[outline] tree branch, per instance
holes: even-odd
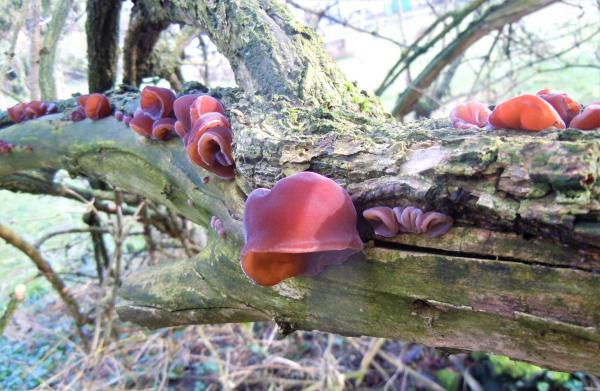
[[[512,2],[508,1],[497,6],[492,6],[473,22],[453,40],[445,46],[415,79],[399,97],[392,112],[395,117],[401,118],[411,111],[416,102],[447,65],[464,53],[469,47],[492,31],[514,22],[527,15],[557,1],[555,0],[545,0],[541,1],[527,0],[526,1]]]

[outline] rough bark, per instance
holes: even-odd
[[[13,143],[33,146],[33,151],[20,150],[0,156],[0,177],[31,170],[65,168],[74,173],[96,178],[165,205],[198,224],[207,225],[212,214],[219,218],[227,231],[227,240],[211,235],[208,247],[196,258],[142,270],[125,280],[118,309],[121,317],[151,327],[185,324],[277,320],[286,330],[317,329],[348,335],[367,335],[405,339],[439,347],[491,351],[554,368],[600,373],[597,355],[600,344],[600,275],[600,132],[546,130],[540,132],[452,130],[446,120],[428,120],[403,125],[382,114],[378,103],[341,78],[313,33],[287,28],[294,24],[284,11],[270,1],[248,0],[162,8],[175,21],[199,21],[232,64],[241,89],[211,91],[222,98],[233,127],[236,181],[222,181],[189,163],[178,140],[164,143],[142,139],[111,117],[95,122],[68,123],[56,115],[2,129],[0,138]],[[316,278],[292,278],[272,288],[255,287],[245,278],[238,264],[243,237],[241,222],[244,199],[253,188],[270,187],[285,175],[309,169],[334,179],[349,191],[359,213],[373,205],[416,205],[428,210],[435,208],[453,216],[458,224],[449,234],[433,240],[406,235],[387,240],[375,237],[362,218],[358,226],[368,248],[343,266],[331,267]],[[150,8],[152,0],[137,4]],[[312,74],[300,80],[292,76]],[[269,41],[276,46],[264,51]]]
[[[121,7],[121,0],[87,0],[86,7],[87,16],[86,24],[88,71],[88,84],[90,93],[106,91],[112,87],[115,81],[116,74],[118,45],[119,23],[119,19]]]
[[[132,11],[128,30],[125,38],[123,58],[124,60],[124,72],[123,83],[135,86],[139,86],[143,78],[153,75],[152,58],[152,53],[162,31],[170,24],[169,20],[161,18],[161,14],[146,14],[136,5]]]

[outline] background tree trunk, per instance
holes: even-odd
[[[600,274],[600,133],[551,129],[541,132],[459,130],[450,128],[447,120],[426,120],[402,125],[383,113],[378,101],[345,80],[313,32],[294,22],[281,4],[266,0],[226,1],[159,6],[155,1],[138,1],[141,10],[160,10],[162,18],[203,28],[230,61],[240,89],[216,89],[211,92],[222,99],[233,127],[236,181],[223,181],[189,163],[178,140],[163,142],[144,140],[111,117],[98,121],[66,122],[59,114],[2,129],[2,140],[28,146],[0,156],[0,177],[19,178],[30,170],[66,168],[72,173],[93,177],[165,205],[198,224],[207,225],[212,215],[219,217],[227,231],[227,240],[211,234],[208,246],[196,257],[146,269],[123,283],[118,311],[121,317],[151,327],[186,324],[275,320],[287,331],[316,329],[348,335],[368,335],[403,339],[451,349],[492,351],[553,368],[600,373],[597,353],[600,347]],[[238,255],[243,244],[242,213],[246,195],[256,187],[270,187],[283,176],[309,169],[334,179],[350,192],[358,212],[375,205],[402,206],[411,205],[444,211],[454,217],[457,226],[448,234],[435,239],[404,235],[389,240],[374,236],[364,219],[359,219],[359,231],[368,246],[344,265],[329,268],[317,278],[293,278],[271,288],[255,287],[241,272]],[[112,95],[111,100],[119,107],[135,104],[127,96]],[[44,182],[30,181],[32,188]]]

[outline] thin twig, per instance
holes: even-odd
[[[62,280],[52,268],[50,264],[41,254],[36,248],[28,243],[6,226],[0,224],[0,237],[18,249],[30,258],[41,273],[47,279],[66,305],[70,313],[76,324],[77,333],[83,345],[87,348],[87,340],[83,334],[82,327],[85,323],[85,318],[81,313],[78,305],[74,297],[69,291]]]

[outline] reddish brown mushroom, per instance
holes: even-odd
[[[98,120],[105,117],[109,116],[111,113],[110,103],[108,99],[105,95],[98,93],[94,93],[81,100],[85,102],[84,106],[86,117],[92,120]]]
[[[142,112],[137,112],[134,116],[129,123],[129,127],[141,136],[149,138],[152,136],[152,130],[154,121],[151,117],[146,114]]]
[[[164,140],[168,138],[172,135],[175,134],[174,129],[174,125],[176,120],[173,118],[162,118],[157,120],[153,123],[152,130],[152,137],[159,140]]]
[[[116,112],[115,110],[114,116],[117,121],[123,121],[124,113],[121,111],[117,110]]]
[[[24,110],[24,114],[27,119],[37,118],[46,114],[47,105],[44,101],[35,100],[26,104]]]
[[[600,101],[599,103],[588,105],[581,113],[574,117],[570,124],[570,127],[585,130],[589,130],[593,129],[600,128]]]
[[[453,108],[449,115],[449,118],[454,128],[459,128],[466,129],[474,127],[482,128],[487,124],[489,116],[491,112],[487,106],[482,103],[475,101],[470,101],[458,105]]]
[[[201,94],[191,94],[189,95],[184,95],[178,98],[174,102],[174,110],[175,116],[179,125],[176,124],[176,130],[178,134],[182,138],[185,133],[189,132],[192,127],[191,117],[190,113],[192,104]]]
[[[130,115],[126,115],[126,113],[123,117],[123,121],[122,121],[125,126],[129,127],[131,122],[132,118]]]
[[[80,106],[77,106],[69,115],[69,119],[74,122],[77,122],[85,119],[86,115],[84,107]]]
[[[533,131],[540,131],[550,127],[565,128],[564,122],[560,116],[552,106],[543,99],[536,95],[526,94],[508,100],[498,104],[489,116],[489,122],[494,128],[521,129]]]
[[[245,231],[245,243],[241,255],[241,265],[244,272],[255,283],[264,286],[272,286],[288,278],[300,275],[315,275],[328,265],[341,264],[353,254],[362,250],[363,245],[356,228],[356,212],[348,193],[334,181],[315,173],[302,172],[280,180],[275,185],[272,190],[262,188],[251,191],[245,204],[243,219]]]
[[[216,99],[209,95],[199,95],[193,102],[190,108],[190,112],[191,124],[194,125],[201,115],[202,116],[204,114],[214,112],[220,113],[224,115],[224,110],[223,106],[220,101]]]
[[[26,103],[21,102],[7,109],[7,113],[12,122],[18,123],[23,121],[26,119],[25,114]]]
[[[209,112],[211,113],[206,113],[200,116],[196,122],[195,120],[194,127],[195,131],[199,131],[202,132],[210,128],[219,127],[230,128],[230,124],[226,117],[222,114],[217,112]]]
[[[232,140],[232,134],[230,129],[221,127],[206,129],[203,131],[198,131],[195,126],[193,130],[184,138],[184,145],[187,141],[186,149],[190,160],[195,164],[211,172],[224,179],[233,179],[235,175],[234,170],[235,166],[232,154],[231,144]]]
[[[398,223],[391,208],[382,206],[374,207],[368,209],[363,212],[363,216],[370,224],[377,235],[385,237],[392,237],[397,235],[399,228]]]
[[[175,95],[170,89],[153,86],[146,86],[141,92],[139,106],[144,113],[154,120],[161,118],[165,118],[171,115],[173,110],[173,106],[175,99]]]
[[[549,103],[554,108],[561,118],[567,127],[568,127],[571,121],[581,110],[581,105],[576,102],[565,93],[553,93],[548,89],[544,89],[537,92],[536,95],[540,97]]]

